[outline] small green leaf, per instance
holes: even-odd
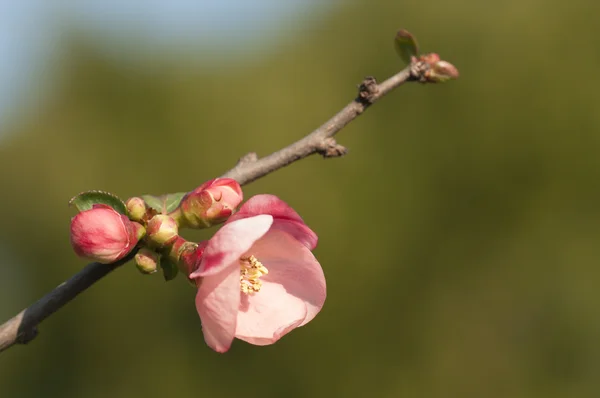
[[[85,211],[91,209],[96,204],[101,204],[108,205],[116,211],[127,216],[127,212],[125,204],[120,198],[113,194],[101,191],[86,191],[88,192],[83,192],[72,198],[69,202],[69,206],[75,206],[80,211]]]
[[[394,42],[395,49],[400,56],[403,61],[407,64],[411,64],[411,58],[418,55],[418,46],[416,40],[412,34],[403,29],[397,32]]]
[[[147,195],[142,195],[141,197],[144,201],[148,207],[153,209],[160,213],[162,208],[162,202],[161,198],[157,196]]]
[[[178,192],[180,193],[168,194],[159,196],[145,195],[141,196],[148,206],[154,209],[161,214],[167,214],[173,211],[178,207],[181,200],[188,192]]]
[[[163,274],[165,281],[169,281],[175,278],[179,272],[177,264],[167,256],[162,256],[162,257],[160,261],[160,266],[163,272]]]
[[[166,195],[164,203],[166,213],[169,213],[175,210],[179,205],[182,199],[187,193],[188,192],[180,192]]]

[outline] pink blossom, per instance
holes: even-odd
[[[228,351],[234,337],[256,345],[273,344],[290,331],[311,321],[323,307],[326,296],[326,287],[324,275],[319,263],[311,252],[317,242],[317,235],[307,227],[297,213],[277,197],[270,195],[259,195],[252,198],[207,242],[196,270],[190,274],[190,278],[197,278],[198,292],[196,298],[196,307],[202,322],[205,341],[210,347],[219,352]]]
[[[134,248],[143,232],[143,227],[139,224],[133,222],[107,205],[95,204],[93,208],[79,213],[71,219],[71,243],[77,255],[88,258],[101,263],[112,263],[126,256]]]

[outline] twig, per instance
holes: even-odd
[[[222,176],[236,179],[241,185],[245,185],[293,162],[318,152],[325,157],[343,156],[347,149],[337,143],[332,137],[345,126],[361,114],[372,104],[394,89],[408,81],[420,81],[425,69],[418,62],[413,64],[378,85],[373,77],[367,77],[360,86],[358,96],[328,121],[305,137],[294,143],[272,154],[259,159],[255,153],[247,154],[239,160],[235,167],[228,171]],[[112,264],[90,263],[75,275],[33,304],[0,326],[0,352],[16,344],[26,344],[37,335],[37,325],[49,316],[115,269],[132,259],[136,252],[132,252],[124,259]]]
[[[391,91],[407,81],[420,79],[413,73],[420,73],[416,67],[408,67],[397,74],[378,85],[373,77],[367,77],[360,86],[358,97],[347,105],[329,120],[305,137],[286,147],[265,157],[258,159],[255,153],[251,153],[241,158],[237,165],[222,176],[235,179],[242,185],[249,183],[291,163],[304,158],[315,153],[319,153],[326,157],[337,157],[346,154],[347,149],[337,143],[332,137],[350,122],[360,115],[372,104]]]

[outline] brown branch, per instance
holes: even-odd
[[[408,67],[378,85],[373,77],[367,77],[360,86],[357,98],[351,102],[324,124],[303,138],[280,150],[262,158],[258,159],[253,152],[241,158],[237,165],[222,176],[235,179],[242,185],[249,183],[291,163],[304,158],[315,153],[319,153],[326,157],[335,157],[344,155],[348,150],[335,142],[333,136],[349,123],[361,114],[372,104],[397,87],[410,80],[418,80],[419,69],[416,64],[412,68]]]
[[[247,154],[239,160],[236,166],[222,176],[236,179],[241,185],[247,184],[293,162],[318,152],[325,157],[337,157],[346,153],[346,149],[336,143],[333,136],[345,126],[361,114],[372,104],[394,89],[408,81],[420,81],[426,69],[422,63],[416,62],[380,84],[371,77],[366,78],[360,86],[358,96],[328,121],[305,137],[294,143],[272,154],[259,159],[255,153]],[[132,259],[136,252],[117,262],[109,265],[97,263],[89,264],[72,277],[36,302],[0,326],[0,352],[16,344],[26,344],[36,336],[38,324],[115,269]]]
[[[96,282],[118,267],[133,259],[137,251],[135,250],[124,258],[112,264],[103,264],[95,262],[89,264],[65,282],[58,286],[49,293],[33,304],[0,326],[0,352],[8,348],[17,343],[22,344],[26,344],[37,336],[37,325],[49,316],[73,299],[80,293],[92,286]]]

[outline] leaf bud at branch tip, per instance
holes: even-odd
[[[435,82],[445,82],[449,80],[453,80],[459,78],[459,72],[457,68],[452,64],[446,61],[442,60],[435,63],[432,68],[428,71],[429,73],[425,75],[430,81]]]
[[[418,80],[424,83],[442,83],[459,78],[459,71],[453,64],[441,59],[439,55],[435,53],[430,53],[420,56],[417,60],[415,65],[418,66]]]

